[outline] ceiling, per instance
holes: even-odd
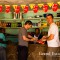
[[[37,3],[43,3],[52,2],[56,3],[56,2],[60,1],[60,0],[0,0],[0,4],[18,4],[18,5],[22,4],[26,4]]]

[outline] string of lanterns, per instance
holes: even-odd
[[[53,3],[41,4],[43,3],[39,4],[35,5],[37,4],[29,4],[29,6],[25,5],[19,5],[21,6],[16,5],[12,5],[14,9],[15,12],[18,13],[21,11],[21,7],[24,13],[27,13],[28,11],[30,6],[30,9],[32,9],[34,13],[37,13],[40,7],[41,8],[42,8],[44,12],[47,12],[49,7],[52,8],[53,11],[57,11],[58,9],[58,5],[60,5],[60,2],[55,3],[51,2]],[[5,5],[5,12],[8,13],[12,10],[11,9],[10,5]],[[3,6],[1,4],[0,6],[0,12],[4,11],[3,10]]]

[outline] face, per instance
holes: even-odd
[[[27,29],[33,28],[32,27],[32,25],[27,24]]]
[[[52,16],[47,16],[46,19],[49,25],[50,24],[54,21],[53,20]]]
[[[39,30],[37,28],[35,32],[38,33],[39,33]]]

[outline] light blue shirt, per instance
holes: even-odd
[[[3,41],[6,41],[5,37],[3,33],[0,33],[0,39],[3,39]],[[2,47],[6,47],[6,44],[0,43],[1,48]]]

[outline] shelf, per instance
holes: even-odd
[[[0,21],[9,22],[21,22],[23,20],[19,19],[0,19]]]
[[[8,19],[4,18],[6,19],[0,19],[1,20],[22,20],[20,19]]]
[[[3,28],[7,29],[5,28],[10,29],[8,28],[13,29],[17,29],[22,27],[3,27]]]
[[[44,17],[39,17],[41,18],[24,18],[24,20],[34,20],[45,19]]]
[[[60,19],[60,17],[53,17],[56,19]]]
[[[34,28],[40,28],[38,26],[36,27],[31,27]]]
[[[21,21],[23,19],[10,19],[4,18],[6,19],[0,19],[0,21]],[[41,17],[39,18],[24,18],[24,20],[40,20],[45,19],[47,18]],[[54,17],[54,19],[60,19],[60,17]]]
[[[43,27],[45,26],[40,26],[45,29],[48,28],[49,28],[49,26]],[[60,26],[58,26],[59,27],[60,29]]]
[[[39,26],[34,27],[34,26],[30,29],[35,28],[40,28],[45,29],[43,30],[50,28],[48,26],[44,27],[45,26],[37,27]],[[1,27],[3,28],[7,28],[7,29],[11,28],[12,29],[17,29],[22,27]],[[58,26],[59,27],[60,29],[60,26]]]
[[[60,26],[58,26],[59,27],[60,29]]]
[[[46,18],[42,17],[39,18],[25,18],[22,20],[40,20],[41,22],[45,21],[43,22],[48,22],[44,20],[46,20]],[[60,17],[54,17],[54,19],[55,21],[59,21]]]

